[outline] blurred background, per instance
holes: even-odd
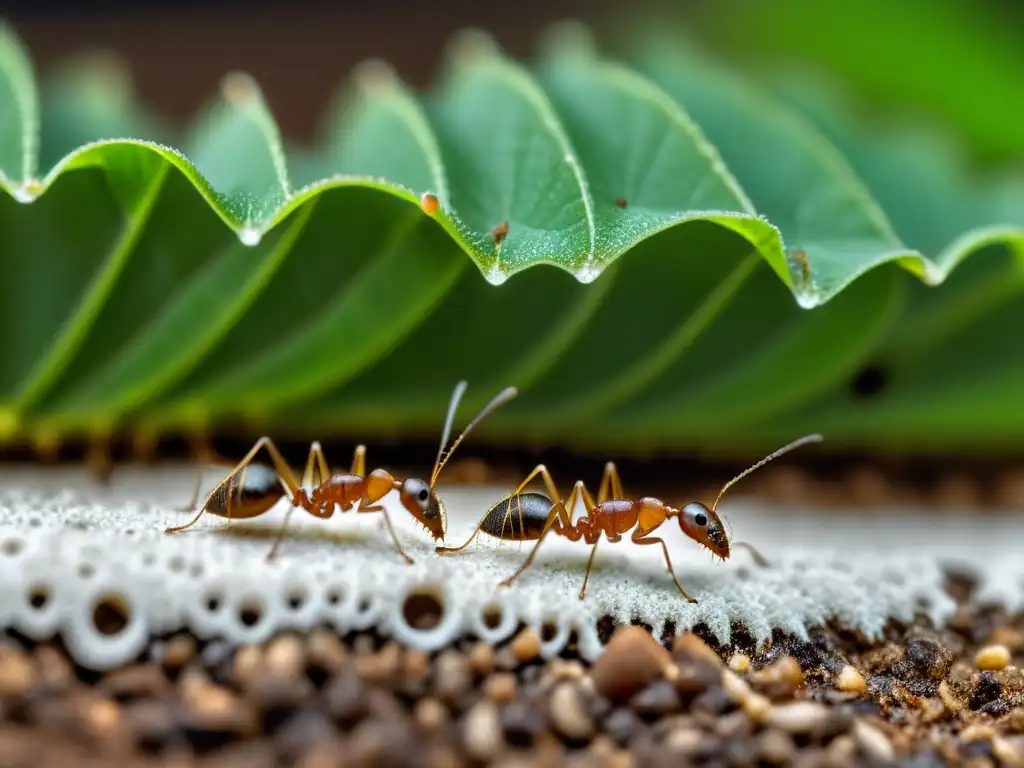
[[[445,43],[460,29],[477,26],[490,32],[513,56],[533,56],[538,36],[552,22],[574,17],[592,25],[605,43],[633,30],[636,22],[675,23],[754,78],[776,67],[802,69],[840,79],[864,119],[904,114],[941,124],[957,134],[970,159],[980,167],[1001,167],[1024,159],[1024,4],[1010,0],[837,0],[827,3],[810,0],[680,0],[674,3],[633,4],[576,0],[521,0],[515,4],[443,0],[379,0],[335,5],[310,2],[49,2],[6,0],[0,10],[24,41],[43,77],[75,53],[107,49],[123,59],[140,100],[179,124],[187,121],[208,101],[225,72],[244,69],[257,79],[285,137],[292,142],[310,143],[332,94],[354,65],[370,56],[386,59],[415,87],[428,87],[437,76]],[[889,459],[881,475],[869,451],[824,458],[796,456],[783,462],[804,466],[844,493],[852,487],[865,498],[887,493],[889,479],[898,478],[912,496],[926,485],[929,500],[997,499],[1001,503],[1016,503],[1024,494],[1017,458],[974,460],[968,451],[956,456]],[[596,479],[600,463],[552,448],[490,445],[471,451],[488,459],[487,465],[464,463],[463,479],[493,480],[491,465],[508,466],[507,478],[542,459],[558,466],[566,477],[578,471]],[[671,468],[672,483],[727,474],[739,464],[712,465],[691,456],[620,458],[634,488]],[[381,463],[428,460],[432,448],[382,439],[373,460]],[[211,434],[219,452],[234,457],[244,452],[250,435]],[[800,492],[805,480],[779,469],[770,480],[782,495]],[[180,456],[189,450],[187,441],[170,438],[160,443],[159,452]],[[71,444],[54,449],[51,457],[77,457],[87,448]],[[301,461],[306,445],[285,442],[290,456]],[[945,485],[935,488],[935,466],[941,466]],[[336,456],[347,455],[349,442],[331,448]],[[124,444],[114,452],[126,457]]]

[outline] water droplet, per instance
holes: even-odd
[[[574,275],[580,283],[588,284],[593,282],[602,272],[600,265],[593,261],[588,261],[575,271]]]
[[[490,284],[497,286],[501,285],[508,279],[508,275],[496,263],[487,271],[486,278]]]
[[[34,202],[45,188],[39,180],[29,180],[14,188],[13,193],[14,197],[18,202],[26,204]]]
[[[244,245],[252,247],[258,245],[262,238],[263,232],[257,228],[246,227],[239,231],[238,236],[240,240]]]

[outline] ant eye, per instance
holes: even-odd
[[[697,526],[701,527],[705,527],[708,523],[708,519],[706,515],[702,513],[697,513],[694,517],[694,521]]]
[[[420,502],[426,502],[429,498],[429,493],[428,489],[424,488],[418,493],[418,498]]]

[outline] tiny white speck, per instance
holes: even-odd
[[[252,247],[258,245],[262,238],[263,232],[258,229],[247,227],[239,231],[238,236],[240,240],[244,245]]]

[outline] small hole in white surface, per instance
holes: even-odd
[[[28,526],[34,528],[38,528],[42,526],[43,522],[41,518],[33,516],[33,517],[28,518],[27,522]]]
[[[88,579],[95,575],[96,571],[95,566],[90,563],[81,563],[77,570],[79,576],[84,579]]]
[[[94,600],[92,620],[98,632],[102,635],[109,637],[117,635],[124,631],[130,621],[130,610],[123,598],[119,595],[107,593]]]
[[[9,538],[4,540],[2,546],[0,549],[5,556],[12,557],[16,556],[23,551],[25,545],[23,540],[18,538]]]
[[[214,614],[219,611],[223,604],[223,597],[220,593],[212,592],[205,595],[203,604],[208,613]]]
[[[369,597],[362,597],[358,604],[358,611],[361,613],[366,613],[370,611],[372,607],[372,603]]]
[[[37,610],[43,610],[49,602],[50,596],[50,591],[48,587],[43,585],[38,585],[29,590],[29,603],[31,607]]]
[[[552,641],[558,634],[559,628],[556,622],[552,619],[547,619],[542,624],[540,634],[542,642],[546,643]]]
[[[202,563],[193,563],[189,570],[189,575],[194,578],[201,578],[205,572],[205,569]]]
[[[331,587],[326,593],[325,598],[327,603],[332,606],[340,604],[343,600],[345,596],[345,590],[341,587]]]
[[[289,609],[296,612],[302,609],[308,599],[308,594],[302,587],[295,587],[286,594],[286,604]]]
[[[410,627],[419,630],[428,630],[439,626],[444,618],[445,610],[443,599],[435,589],[427,588],[420,588],[409,592],[404,601],[402,611],[403,618]]]
[[[168,562],[168,568],[175,573],[183,573],[186,569],[187,565],[184,558],[176,555],[170,558]]]
[[[142,564],[147,567],[152,567],[156,565],[157,559],[154,553],[145,553],[142,558]]]
[[[238,615],[240,623],[247,628],[255,627],[260,621],[263,615],[263,606],[255,602],[245,602],[240,606]]]
[[[502,607],[498,604],[491,603],[484,607],[481,613],[483,624],[487,629],[493,630],[501,626],[503,614]]]

